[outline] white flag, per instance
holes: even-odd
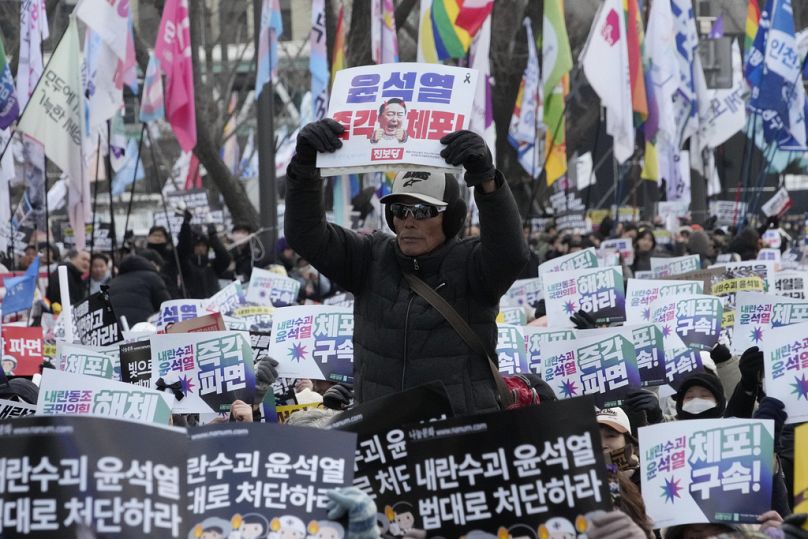
[[[738,42],[734,41],[732,47],[732,78],[733,84],[730,89],[707,90],[707,101],[700,109],[700,141],[702,145],[711,148],[715,148],[722,144],[746,125],[746,113],[745,104],[748,96],[747,85],[743,77],[741,52]]]
[[[106,43],[119,60],[124,61],[126,57],[128,28],[129,0],[82,0],[75,10],[75,14]],[[113,76],[114,71],[108,74]]]
[[[42,73],[43,67],[43,60],[41,48],[41,42],[49,37],[46,11],[45,6],[45,0],[30,0],[21,4],[20,29],[21,27],[19,60],[16,83],[17,94],[20,110],[24,108],[36,85]]]
[[[84,229],[84,222],[74,222],[74,218],[78,217],[77,206],[89,213],[90,197],[89,185],[84,182],[82,145],[83,133],[83,107],[79,39],[76,19],[71,17],[68,27],[31,96],[31,101],[19,121],[17,129],[44,144],[46,155],[70,178],[69,195],[69,213],[73,227],[77,232],[77,246],[83,248],[79,235]]]
[[[474,38],[470,47],[471,68],[478,70],[479,74],[477,80],[477,90],[475,94],[469,128],[483,137],[495,158],[496,134],[492,108],[490,53],[491,27],[491,16],[489,15]]]
[[[114,76],[118,59],[110,47],[104,42],[99,34],[88,28],[85,35],[83,81],[84,94],[87,101],[88,120],[85,130],[88,134],[88,141],[94,153],[97,139],[94,133],[101,125],[106,132],[106,121],[111,118],[123,105],[123,93],[121,88],[117,88],[114,81]]]
[[[645,47],[645,61],[650,67],[650,76],[659,111],[659,128],[656,139],[664,137],[673,144],[677,141],[677,132],[674,114],[673,100],[679,81],[679,71],[676,56],[675,25],[671,6],[669,1],[657,1],[652,3],[648,20]]]
[[[580,60],[583,64],[584,72],[590,84],[599,97],[607,112],[606,130],[614,139],[614,155],[619,163],[623,163],[633,155],[635,147],[635,134],[633,117],[625,20],[621,0],[604,0],[593,22],[587,43]]]

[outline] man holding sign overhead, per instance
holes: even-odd
[[[503,175],[495,169],[490,151],[481,137],[467,130],[449,133],[439,140],[444,147],[440,153],[450,167],[464,166],[466,184],[475,187],[475,199],[480,212],[481,234],[480,238],[457,239],[466,217],[466,206],[454,175],[433,171],[400,171],[396,177],[391,194],[383,198],[386,220],[396,237],[379,232],[364,236],[327,222],[322,202],[322,181],[316,167],[317,152],[334,153],[330,159],[339,158],[344,126],[330,118],[305,126],[298,137],[296,154],[287,170],[288,186],[284,234],[289,244],[324,275],[355,295],[354,362],[355,399],[361,403],[439,379],[446,387],[456,414],[497,410],[499,391],[487,357],[467,343],[440,312],[411,288],[408,275],[416,275],[455,309],[493,358],[497,334],[496,318],[500,296],[506,292],[527,262],[528,251],[522,235],[518,208]]]

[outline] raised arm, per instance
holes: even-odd
[[[371,239],[326,221],[323,203],[323,182],[315,165],[317,152],[333,152],[343,146],[339,136],[344,130],[335,120],[325,119],[309,124],[303,128],[298,136],[296,153],[287,169],[287,188],[284,233],[289,246],[307,260],[324,275],[348,291],[357,292],[364,278],[366,263],[370,257]]]
[[[470,131],[458,131],[445,136],[440,141],[447,146],[440,154],[451,165],[463,165],[466,170],[465,177],[467,185],[475,188],[475,200],[479,209],[481,242],[473,254],[474,260],[469,270],[473,272],[472,279],[478,283],[477,289],[488,295],[493,301],[497,301],[507,290],[523,269],[529,258],[529,251],[523,236],[520,215],[514,198],[503,175],[494,166],[491,153],[482,137]]]

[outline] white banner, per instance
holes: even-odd
[[[342,124],[345,129],[342,148],[333,153],[319,153],[316,164],[323,176],[372,171],[409,170],[437,170],[458,174],[462,169],[447,164],[440,154],[444,147],[439,139],[452,132],[468,128],[477,82],[477,71],[435,64],[397,63],[356,67],[336,72],[327,116]]]

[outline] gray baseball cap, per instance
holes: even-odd
[[[443,173],[420,171],[400,171],[393,182],[392,193],[381,198],[381,202],[386,204],[394,203],[406,198],[413,198],[428,204],[444,208],[450,202],[452,186],[457,194],[458,188],[455,180]]]

